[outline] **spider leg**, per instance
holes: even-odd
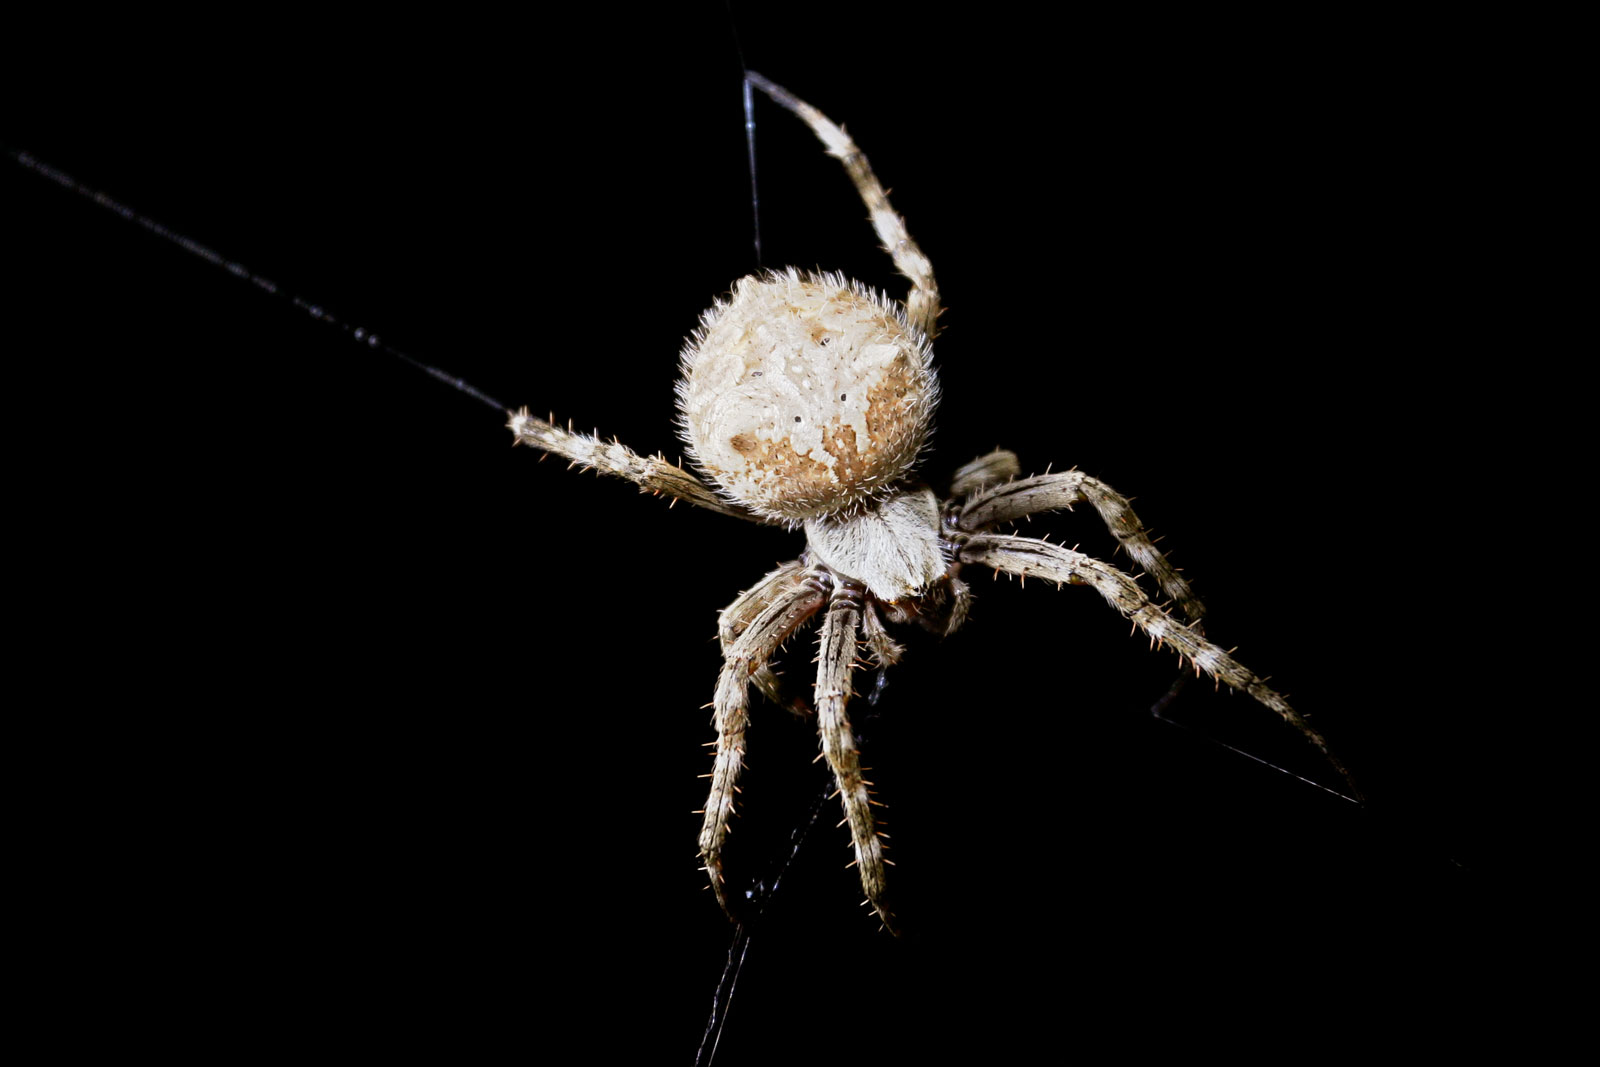
[[[864,604],[862,618],[862,629],[865,640],[877,666],[884,669],[896,665],[904,654],[905,648],[891,637],[875,605],[869,601]]]
[[[903,218],[894,211],[883,188],[871,169],[865,156],[846,133],[818,110],[759,74],[746,71],[747,81],[804,121],[827,149],[828,153],[841,161],[869,211],[873,227],[899,271],[911,281],[913,287],[906,300],[907,317],[930,339],[937,335],[936,321],[940,311],[939,295],[931,263],[907,231]]]
[[[960,467],[953,476],[949,495],[954,498],[964,497],[1015,478],[1020,472],[1020,464],[1016,455],[1008,450],[997,449]]]
[[[745,592],[719,614],[718,627],[719,642],[724,656],[739,637],[766,607],[800,581],[805,567],[799,560],[793,560],[783,564]],[[763,694],[775,703],[784,704],[777,677],[768,666],[764,665],[752,675],[752,681]],[[793,701],[793,708],[797,713],[810,714],[810,709],[798,698]]]
[[[886,686],[888,669],[899,661],[905,650],[903,646],[893,640],[872,601],[868,600],[863,606],[862,625],[863,636],[876,664],[877,672],[871,689],[867,696],[869,704],[876,704]]]
[[[949,582],[951,600],[950,613],[944,629],[944,637],[954,634],[964,623],[969,612],[973,595],[969,586],[958,577],[951,577]]]
[[[869,784],[862,776],[855,741],[845,709],[851,692],[851,672],[857,653],[856,640],[862,617],[863,589],[853,582],[838,581],[835,586],[821,629],[819,663],[815,697],[823,752],[835,776],[846,817],[850,827],[855,858],[864,892],[887,929],[896,933],[893,917],[886,904],[883,847],[871,811]]]
[[[725,651],[714,699],[714,723],[718,735],[709,796],[704,811],[704,819],[699,841],[701,856],[719,903],[730,916],[734,914],[725,895],[721,853],[734,807],[734,795],[744,752],[744,736],[748,723],[748,691],[752,676],[763,669],[780,644],[825,604],[825,588],[821,578],[799,581],[772,599]]]
[[[566,430],[531,415],[525,407],[511,417],[508,426],[514,434],[514,443],[525,444],[563,457],[575,464],[626,479],[640,486],[641,490],[668,496],[724,514],[757,522],[766,522],[736,504],[724,499],[689,472],[659,457],[643,457],[616,441],[608,443],[590,435]]]
[[[1206,610],[1187,582],[1156,547],[1127,499],[1104,483],[1078,470],[1026,478],[991,486],[970,497],[958,510],[957,525],[963,531],[975,533],[1034,513],[1070,507],[1079,501],[1088,501],[1100,515],[1108,529],[1132,559],[1156,581],[1164,596],[1177,603],[1191,623],[1197,624]]]
[[[991,533],[977,533],[960,549],[961,562],[984,565],[1007,573],[1039,577],[1053,582],[1088,585],[1096,589],[1111,606],[1159,643],[1166,643],[1204,673],[1251,697],[1280,716],[1313,743],[1354,792],[1357,801],[1364,799],[1348,770],[1332,752],[1323,736],[1260,678],[1202,635],[1197,624],[1181,622],[1152,602],[1132,577],[1105,563],[1071,549],[1035,539]]]

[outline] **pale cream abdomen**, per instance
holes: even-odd
[[[839,514],[880,498],[912,468],[926,436],[938,393],[927,340],[889,299],[841,276],[804,274],[791,270],[736,282],[730,299],[709,309],[684,351],[678,389],[681,427],[695,461],[728,496],[764,516],[790,522]]]

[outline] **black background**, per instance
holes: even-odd
[[[831,807],[789,874],[747,959],[719,1062],[924,1053],[943,1063],[1071,1047],[1087,1032],[1125,1048],[1351,1033],[1402,1010],[1409,982],[1470,975],[1496,933],[1464,924],[1483,871],[1500,866],[1481,710],[1463,697],[1478,639],[1457,640],[1468,611],[1432,608],[1435,556],[1450,471],[1495,448],[1492,419],[1467,440],[1442,426],[1456,353],[1437,323],[1459,313],[1462,98],[1386,26],[1037,22],[1024,14],[911,21],[904,11],[738,15],[745,60],[851,130],[935,266],[948,309],[937,351],[946,396],[925,473],[937,485],[969,457],[1003,445],[1031,471],[1078,465],[1129,494],[1211,608],[1210,632],[1311,714],[1371,795],[1367,812],[1146,716],[1177,672],[1090,592],[984,582],[968,628],[943,644],[918,640],[867,723],[867,760],[889,809],[904,939],[869,920]],[[689,1062],[731,937],[695,863],[719,607],[800,546],[800,537],[666,504],[510,447],[501,416],[19,167],[8,166],[4,210],[28,279],[12,292],[91,451],[79,471],[94,500],[122,701],[75,713],[82,759],[119,783],[77,806],[97,874],[77,907],[102,917],[99,949],[135,999],[154,975],[233,1047],[337,1037],[463,1051],[496,1046]],[[709,300],[754,267],[737,52],[724,11],[644,17],[600,9],[565,25],[240,23],[98,43],[31,84],[8,142],[498,398],[673,456],[672,387],[679,344]],[[766,263],[835,269],[900,293],[848,181],[797,121],[757,102]],[[766,863],[816,786],[811,725],[758,707],[735,857]],[[1192,685],[1174,715],[1311,777],[1329,777],[1299,738],[1246,700]],[[1082,511],[1030,527],[1103,556],[1112,544]],[[156,1035],[185,1029],[177,1006],[134,1023]],[[786,663],[803,676],[811,651],[798,641]]]

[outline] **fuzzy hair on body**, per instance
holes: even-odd
[[[803,120],[850,176],[881,242],[911,286],[903,303],[837,274],[784,270],[742,278],[706,312],[683,350],[677,394],[680,431],[701,478],[660,456],[650,457],[520,412],[509,423],[516,440],[671,498],[757,523],[805,530],[806,549],[744,592],[721,613],[718,629],[723,658],[713,698],[714,759],[700,837],[700,856],[720,905],[733,917],[738,895],[729,891],[722,861],[743,765],[751,686],[774,701],[781,699],[770,662],[782,644],[815,618],[819,622],[817,678],[806,713],[815,714],[822,751],[836,779],[866,900],[887,929],[897,929],[887,890],[885,846],[847,713],[853,672],[862,658],[884,670],[904,654],[885,623],[913,623],[941,635],[963,624],[972,595],[961,575],[968,566],[1093,588],[1134,626],[1205,674],[1267,706],[1310,741],[1348,783],[1351,777],[1318,733],[1277,692],[1202,634],[1203,605],[1154,543],[1125,496],[1079,470],[1023,478],[1016,454],[998,449],[959,468],[943,496],[919,482],[915,473],[939,398],[931,351],[941,303],[931,264],[910,235],[858,147],[826,116],[760,75],[748,73],[748,83]],[[1172,607],[1162,607],[1133,576],[1075,550],[1006,532],[1019,519],[1086,503]]]

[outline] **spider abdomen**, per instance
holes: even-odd
[[[893,301],[839,275],[802,274],[793,270],[739,280],[730,297],[709,310],[684,350],[679,388],[680,425],[694,460],[726,495],[765,517],[792,523],[850,512],[869,502],[884,499],[912,467],[925,439],[938,394],[928,342]]]

